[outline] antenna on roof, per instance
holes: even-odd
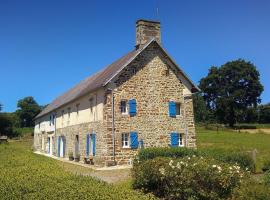
[[[159,11],[158,4],[158,0],[156,0],[156,13],[157,21],[159,21]]]

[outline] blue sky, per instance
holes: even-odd
[[[261,81],[265,87],[262,96],[262,103],[270,102],[270,11],[270,1],[240,0],[198,1],[192,0],[178,1],[162,0],[135,1],[127,0],[103,1],[37,0],[14,1],[10,0],[0,0],[0,101],[4,106],[4,111],[10,112],[16,110],[17,100],[26,96],[33,96],[39,104],[47,104],[55,98],[83,79],[104,67],[134,48],[135,42],[135,21],[140,18],[151,19],[160,19],[162,28],[162,44],[169,53],[196,84],[203,77],[207,75],[209,67],[213,65],[219,66],[228,61],[240,58],[253,62],[257,67],[261,75]],[[159,8],[159,16],[156,13],[157,4]]]

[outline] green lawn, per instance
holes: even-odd
[[[215,131],[211,130],[207,130],[201,127],[196,127],[197,139],[197,145],[199,149],[207,148],[211,149],[215,149],[217,151],[221,150],[246,151],[251,151],[255,149],[258,151],[257,156],[257,160],[256,165],[257,171],[260,171],[264,160],[270,159],[270,135],[261,133],[240,133],[233,131],[229,130]]]
[[[129,187],[123,187],[123,185],[112,185],[97,180],[90,177],[75,175],[66,171],[62,162],[39,155],[34,154],[31,150],[32,140],[26,141],[12,141],[8,144],[0,144],[0,199],[36,199],[107,199],[148,199],[152,198],[132,189]]]

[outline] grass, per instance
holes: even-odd
[[[128,187],[123,187],[123,185],[112,185],[87,176],[76,175],[70,172],[63,164],[63,163],[47,157],[34,154],[31,150],[32,140],[12,141],[7,144],[0,144],[0,198],[3,199],[98,199],[116,199],[114,200],[123,199],[153,199],[152,196],[143,194]]]
[[[201,127],[196,127],[197,139],[197,147],[200,149],[213,149],[216,151],[251,151],[255,149],[258,151],[256,158],[256,166],[257,172],[260,172],[264,161],[270,158],[270,135],[261,133],[239,133],[235,131],[229,130],[216,131],[212,130],[208,130]]]

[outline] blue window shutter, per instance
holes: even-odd
[[[96,135],[94,132],[92,135],[93,145],[92,143],[93,149],[93,156],[97,155],[96,154]]]
[[[178,145],[178,141],[179,137],[178,133],[171,133],[171,146],[173,147],[177,147]]]
[[[130,147],[133,149],[137,149],[138,147],[138,136],[137,132],[130,132]]]
[[[135,116],[136,114],[136,99],[130,99],[129,102],[129,112],[130,116]]]
[[[89,146],[90,138],[90,134],[87,134],[86,143],[86,155],[89,156],[89,152],[90,148],[89,150],[90,144]]]
[[[60,157],[60,136],[58,136],[58,157]]]
[[[169,104],[169,116],[172,117],[176,117],[176,103],[174,101],[170,101]]]

